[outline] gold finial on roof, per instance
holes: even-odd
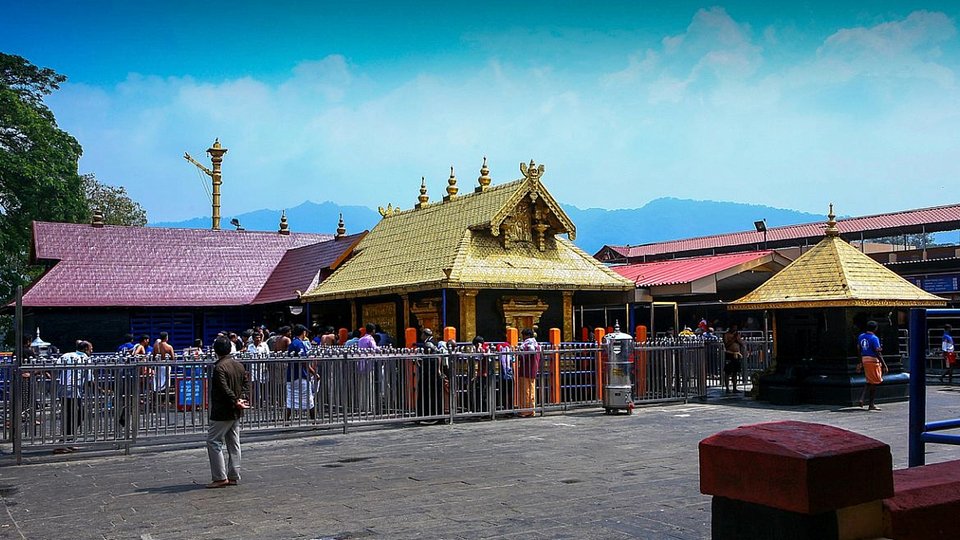
[[[450,176],[448,179],[448,186],[446,189],[447,195],[444,199],[444,201],[448,201],[452,200],[456,198],[458,192],[457,181],[454,171],[454,167],[451,165],[451,171]]]
[[[400,207],[392,207],[392,203],[388,203],[387,207],[382,206],[378,207],[378,211],[382,217],[388,217],[393,214],[400,211]]]
[[[488,188],[492,181],[492,179],[489,175],[489,170],[487,166],[487,158],[488,157],[484,156],[482,166],[480,170],[480,176],[478,179],[479,187],[475,188],[475,192],[483,192]]]
[[[840,232],[837,226],[833,209],[833,205],[834,204],[830,203],[828,216],[827,226],[825,230],[825,236],[839,236]]]
[[[104,216],[102,211],[99,207],[93,211],[91,226],[95,228],[102,228],[104,225]]]
[[[418,197],[419,202],[415,205],[417,209],[424,207],[428,204],[429,200],[429,196],[427,194],[427,189],[425,185],[425,177],[421,178],[420,194]]]
[[[342,214],[342,211],[339,216],[338,226],[336,230],[336,234],[335,238],[339,238],[345,236],[346,232],[345,226]]]
[[[287,218],[285,214],[285,210],[283,210],[281,216],[278,233],[282,235],[289,235],[290,233]]]
[[[531,181],[539,181],[539,180],[545,171],[545,166],[542,164],[537,166],[533,160],[531,160],[529,166],[522,162],[520,164],[520,169],[526,180]]]

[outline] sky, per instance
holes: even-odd
[[[151,222],[210,215],[209,180],[183,159],[184,151],[209,164],[203,153],[217,137],[228,150],[223,165],[223,215],[228,216],[262,208],[289,208],[308,200],[346,205],[413,207],[423,176],[432,200],[442,196],[453,165],[461,192],[473,190],[485,155],[495,184],[520,178],[519,162],[545,163],[544,184],[559,201],[583,208],[635,208],[663,196],[751,203],[824,214],[831,201],[840,215],[862,215],[954,203],[960,199],[960,70],[959,1],[787,2],[587,1],[376,1],[166,2],[0,0],[0,49],[67,76],[69,81],[47,99],[61,127],[76,137],[84,149],[79,171],[126,189],[147,211]]]

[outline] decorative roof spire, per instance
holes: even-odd
[[[93,210],[91,226],[95,228],[101,228],[105,225],[103,211],[99,208]]]
[[[346,232],[345,226],[342,214],[342,211],[339,215],[338,228],[337,226],[336,234],[335,238],[339,238],[345,236]]]
[[[282,235],[290,235],[289,227],[285,213],[283,209],[280,221],[278,233]]]
[[[444,201],[450,201],[456,198],[458,191],[457,183],[457,179],[454,172],[454,168],[455,167],[451,166],[451,171],[450,176],[448,179],[448,186],[446,189],[447,195],[444,199]]]
[[[533,159],[531,160],[529,166],[521,161],[520,166],[520,170],[527,181],[535,182],[540,180],[541,177],[545,171],[545,166],[542,164],[537,166]]]
[[[479,186],[475,188],[475,192],[483,192],[488,188],[492,181],[492,179],[489,175],[489,170],[487,166],[487,158],[488,157],[484,156],[482,166],[480,170],[480,176],[478,179]]]
[[[829,208],[829,212],[828,217],[827,226],[825,230],[825,235],[831,237],[835,237],[839,236],[840,232],[837,226],[833,209],[833,205],[834,204],[830,203]]]
[[[427,206],[429,201],[429,197],[427,194],[427,189],[425,185],[425,177],[421,178],[420,194],[418,197],[418,202],[415,207],[418,209]]]

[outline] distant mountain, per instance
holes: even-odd
[[[561,205],[577,227],[576,244],[589,254],[596,253],[604,244],[619,245],[631,245],[748,230],[753,230],[753,221],[766,219],[768,227],[805,223],[823,220],[824,216],[785,209],[739,203],[668,198],[658,198],[640,208],[610,210],[594,208],[583,209],[567,204]],[[329,201],[321,203],[306,201],[300,205],[286,210],[290,231],[298,232],[335,233],[339,215],[342,211],[348,234],[371,229],[382,219],[377,211],[363,206],[341,206]],[[229,229],[229,220],[235,216],[246,230],[278,230],[281,211],[263,209],[233,216],[224,216],[221,226]],[[149,226],[187,228],[207,228],[211,225],[209,216],[177,222],[156,222]]]
[[[641,208],[609,210],[596,208],[582,209],[564,203],[562,207],[577,227],[576,244],[589,254],[594,254],[604,245],[633,245],[734,232],[754,230],[754,222],[765,219],[768,227],[791,225],[825,220],[825,216],[767,206],[728,202],[692,200],[668,197],[652,200]]]
[[[291,232],[305,232],[334,234],[337,228],[339,215],[342,212],[347,233],[351,234],[371,229],[382,218],[377,211],[363,206],[341,206],[329,201],[318,203],[307,201],[295,207],[286,209],[287,219]],[[267,231],[276,231],[279,227],[281,210],[263,209],[235,215],[224,215],[220,222],[223,229],[233,229],[230,220],[235,217],[239,220],[242,227],[248,230]],[[210,228],[210,217],[199,217],[177,222],[162,222],[150,223],[149,226],[183,228]]]

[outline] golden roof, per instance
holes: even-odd
[[[445,288],[494,288],[572,290],[631,290],[633,285],[559,235],[566,234],[572,239],[576,233],[574,225],[539,180],[543,167],[537,169],[532,162],[530,168],[522,167],[526,178],[453,197],[443,202],[423,203],[413,210],[388,212],[358,245],[352,257],[329,277],[301,297],[305,302]]]
[[[728,305],[730,310],[837,307],[929,307],[946,305],[946,300],[922,290],[866,255],[840,238],[835,223],[831,204],[831,209],[825,238],[820,242],[752,292]]]

